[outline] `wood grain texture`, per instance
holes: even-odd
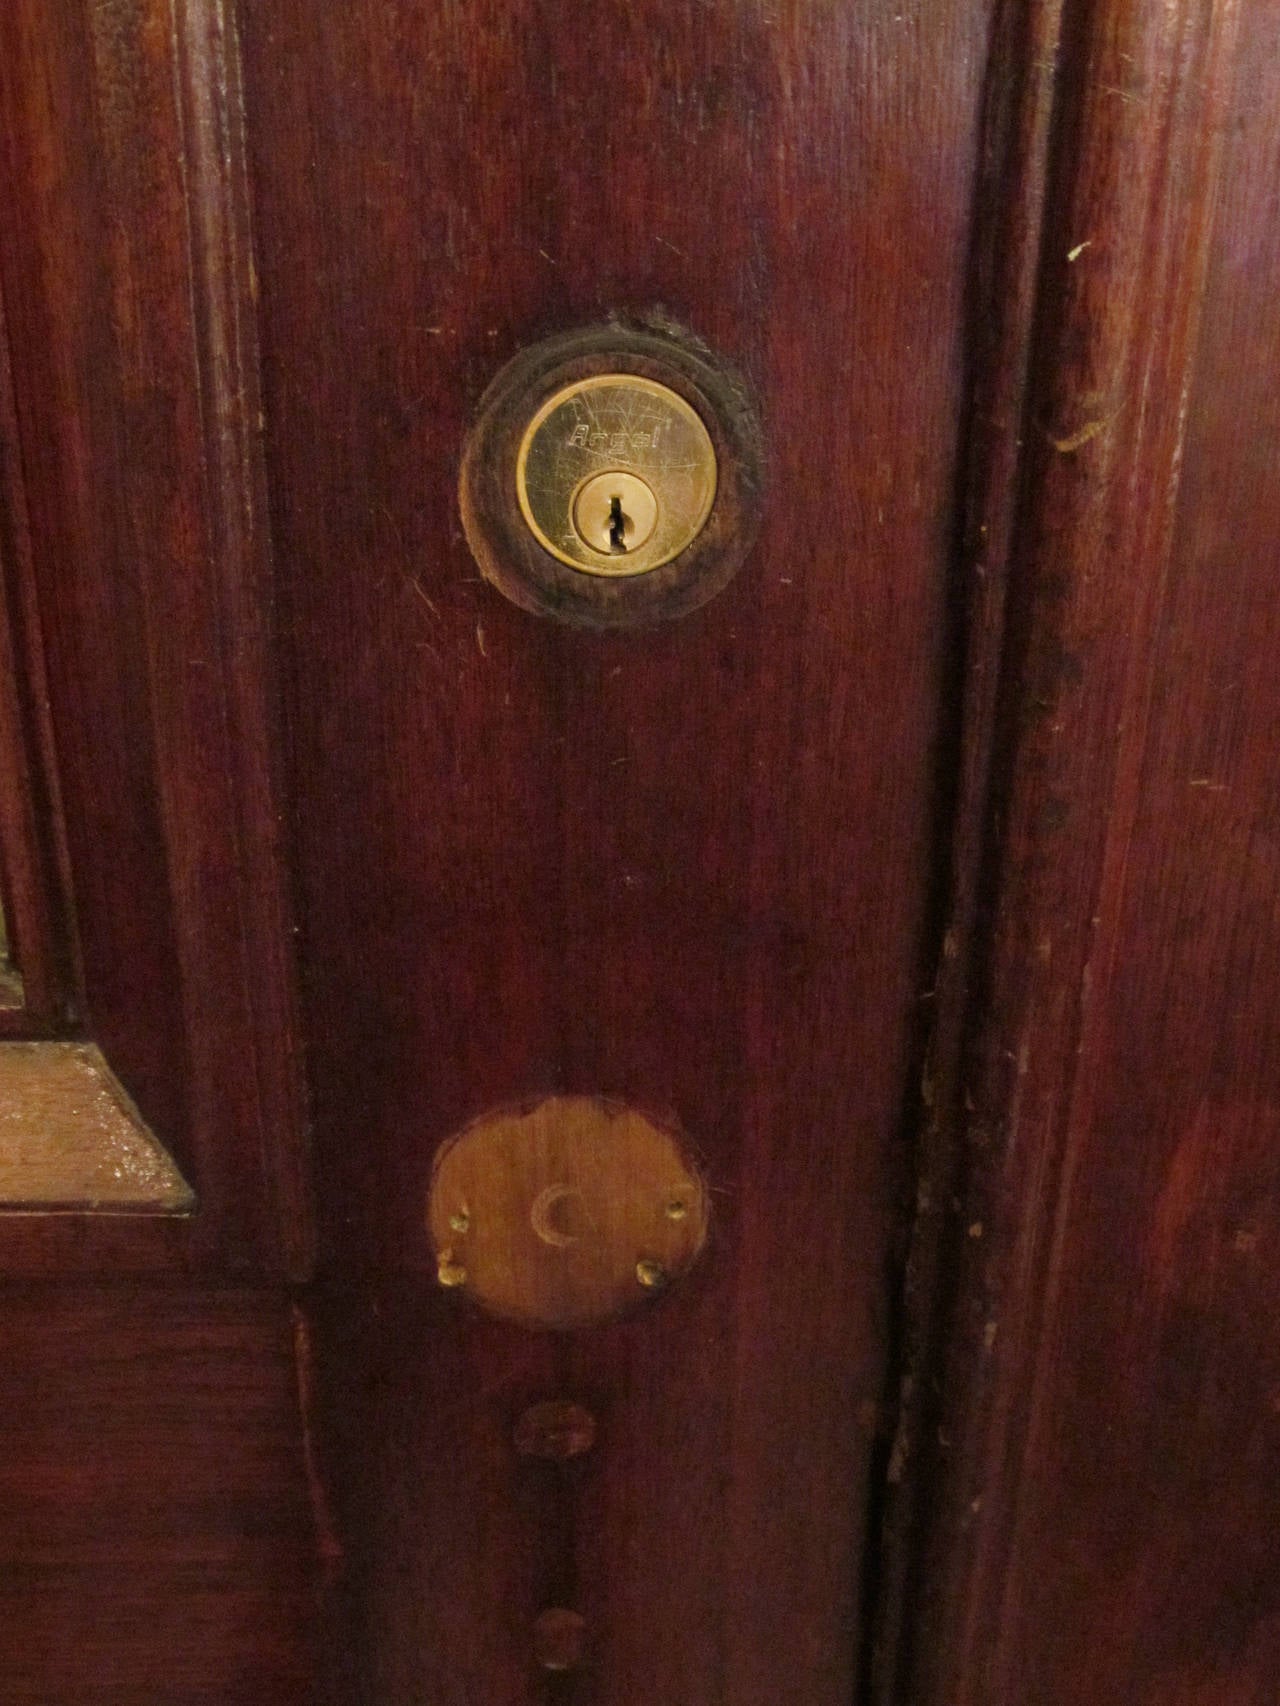
[[[987,5],[830,7],[651,0],[625,8],[393,3],[372,12],[271,0],[242,8],[273,525],[288,669],[322,1238],[317,1371],[355,1619],[346,1680],[352,1699],[521,1701],[535,1689],[531,1621],[546,1604],[582,1611],[592,1660],[574,1699],[846,1704],[855,1687],[865,1506],[885,1377],[886,1285],[902,1172],[899,1125],[925,980],[968,236]],[[458,456],[476,402],[506,359],[543,335],[660,307],[740,368],[761,402],[770,496],[757,551],[717,600],[659,633],[574,634],[512,608],[478,580],[455,515]],[[673,1113],[706,1164],[717,1228],[700,1268],[649,1317],[556,1344],[462,1316],[436,1289],[421,1216],[435,1146],[486,1107],[548,1091],[615,1095]],[[534,1400],[576,1398],[600,1415],[600,1442],[565,1493],[512,1453],[513,1417]]]
[[[286,826],[274,601],[262,443],[263,417],[255,309],[257,286],[253,257],[239,42],[230,0],[173,0],[174,52],[180,95],[189,215],[196,362],[203,429],[203,474],[210,564],[215,580],[216,616],[224,648],[221,682],[234,813],[235,873],[243,939],[237,946],[245,1007],[236,1046],[251,1048],[254,1091],[252,1113],[271,1203],[273,1259],[294,1282],[309,1277],[314,1259],[315,1221],[306,1137],[308,1117],[300,1037],[293,900]]]
[[[953,1241],[968,1252],[949,1318],[948,1389],[921,1486],[934,1516],[913,1602],[904,1697],[932,1703],[1135,1702],[1249,1706],[1273,1699],[1280,1637],[1275,1496],[1280,1460],[1275,1349],[1275,884],[1269,853],[1275,799],[1274,478],[1280,444],[1275,398],[1277,248],[1273,215],[1275,70],[1261,13],[1243,31],[1234,5],[1149,7],[1105,0],[1066,12],[1031,397],[998,707],[998,747],[986,831],[968,850],[980,859],[987,924],[969,982],[969,1050],[958,1092],[968,1170]]]
[[[303,1706],[311,1700],[312,1535],[302,1460],[287,1302],[280,1296],[179,1287],[17,1288],[0,1291],[0,1697],[10,1706]]]
[[[156,1270],[132,1282],[0,1290],[0,1696],[31,1706],[218,1706],[311,1700],[311,1557],[320,1555],[327,1698],[354,1703],[768,1706],[1271,1706],[1280,1669],[1280,1220],[1277,539],[1280,522],[1277,0],[951,0],[943,7],[647,0],[622,8],[453,0],[343,7],[257,0],[231,0],[14,0],[0,11],[1,548],[11,657],[0,655],[0,742],[31,791],[5,800],[36,1023],[85,1022],[201,1193],[199,1218],[0,1217],[0,1271]],[[726,355],[762,402],[769,496],[758,548],[716,602],[657,633],[577,634],[508,606],[474,572],[454,509],[460,446],[488,381],[521,348],[617,312],[670,316]],[[659,1107],[691,1137],[715,1207],[701,1262],[644,1317],[563,1336],[487,1320],[438,1288],[424,1213],[436,1147],[485,1108],[560,1091]],[[315,1087],[321,1277],[308,1297],[210,1289],[173,1272],[194,1265],[312,1271],[299,1031]],[[889,1394],[897,1399],[886,1559],[874,1557]],[[531,1417],[572,1417],[571,1451],[538,1447]],[[900,1318],[893,1303],[911,1183],[918,1210]],[[297,936],[283,801],[296,819]],[[872,1598],[882,1646],[864,1687]],[[918,1100],[923,1015],[937,1014]]]
[[[301,1146],[302,1117],[293,1026],[289,911],[272,756],[271,606],[262,531],[255,356],[246,318],[252,282],[240,164],[234,47],[217,4],[170,7],[162,0],[61,0],[6,8],[0,26],[0,104],[11,193],[0,216],[0,267],[7,293],[18,446],[30,532],[34,602],[47,662],[50,713],[84,968],[83,1019],[154,1130],[196,1186],[203,1211],[182,1232],[6,1225],[0,1233],[0,1268],[190,1261],[306,1271],[310,1246]]]
[[[79,972],[70,908],[67,854],[49,714],[47,682],[36,608],[30,536],[15,412],[3,292],[0,288],[0,900],[10,961],[22,969],[19,988],[6,987],[0,1001],[0,1037],[44,1033],[68,1022],[78,1004]]]
[[[966,1175],[964,1067],[971,1011],[982,999],[976,967],[989,921],[981,860],[996,744],[1006,608],[1028,409],[1062,6],[1037,0],[1008,0],[997,9],[986,70],[979,187],[971,239],[969,298],[969,385],[965,408],[965,452],[957,518],[960,610],[951,655],[953,689],[962,707],[947,809],[949,845],[945,928],[933,981],[932,1025],[916,1108],[914,1216],[898,1305],[898,1341],[893,1448],[887,1464],[873,1636],[873,1688],[879,1701],[897,1700],[911,1659],[928,1552],[924,1538],[935,1519],[936,1491],[930,1471],[944,1399],[942,1387],[966,1222],[958,1213]]]

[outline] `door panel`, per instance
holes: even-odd
[[[166,1215],[126,1189],[130,1212],[0,1213],[1,1699],[64,1706],[248,1702],[956,1706],[1264,1705],[1276,1670],[1275,1043],[1274,858],[1275,106],[1268,13],[1223,0],[641,1],[626,7],[418,0],[322,7],[278,0],[13,0],[0,10],[0,632],[11,677],[0,695],[0,888],[29,963],[0,1013],[8,1066],[84,1056],[192,1186]],[[686,617],[602,633],[525,613],[482,578],[458,519],[459,455],[490,380],[541,339],[624,320],[703,346],[740,376],[762,422],[763,527],[737,579]],[[479,1117],[561,1094],[604,1126],[624,1102],[683,1144],[713,1207],[700,1261],[664,1288],[637,1249],[632,1309],[569,1333],[487,1317],[456,1250],[439,1268],[425,1214],[439,1146]],[[502,1232],[557,1249],[556,1194],[529,1203],[495,1165],[517,1210]],[[63,1141],[32,1098],[0,1130]],[[548,1399],[578,1406],[558,1434],[528,1412]],[[58,1105],[74,1153],[91,1109]]]
[[[254,452],[258,427],[245,195],[234,165],[235,64],[220,6],[144,0],[23,2],[0,17],[0,102],[6,194],[0,201],[0,314],[7,345],[0,384],[5,612],[17,637],[21,684],[46,737],[31,743],[31,786],[69,901],[58,910],[66,992],[41,1034],[90,1032],[145,1120],[196,1189],[201,1212],[188,1220],[0,1216],[0,1271],[117,1273],[142,1268],[303,1275],[311,1256],[286,866],[277,786],[265,519]]]
[[[0,1305],[4,1404],[0,1410],[0,1693],[7,1706],[302,1706],[314,1698],[313,1532],[294,1389],[294,1342],[287,1310],[248,1287],[106,1286],[8,1286]]]
[[[900,1131],[927,969],[965,278],[986,6],[950,6],[919,31],[891,7],[392,5],[372,13],[271,3],[244,9],[244,39],[273,529],[285,641],[321,1232],[320,1372],[358,1627],[351,1689],[377,1699],[524,1699],[534,1616],[566,1598],[587,1617],[595,1700],[847,1701],[852,1685],[866,1491],[886,1373],[886,1276],[905,1169]],[[739,366],[761,403],[768,493],[760,543],[740,577],[707,608],[660,629],[594,636],[520,613],[481,582],[456,520],[460,444],[484,386],[522,345],[614,314],[662,313]],[[423,1216],[434,1150],[488,1108],[551,1090],[617,1096],[675,1116],[702,1157],[716,1207],[703,1270],[639,1320],[563,1339],[487,1325],[437,1287]],[[563,1394],[598,1412],[600,1444],[568,1485],[543,1485],[510,1449],[510,1427],[524,1403]]]

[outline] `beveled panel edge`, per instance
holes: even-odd
[[[174,1162],[150,1131],[95,1044],[87,1042],[0,1042],[0,1214],[48,1212],[186,1215],[196,1207],[194,1194]]]

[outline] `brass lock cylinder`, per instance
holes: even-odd
[[[685,551],[704,527],[715,499],[717,466],[712,438],[697,411],[675,390],[636,374],[603,374],[565,386],[546,401],[531,420],[519,447],[515,475],[519,510],[540,544],[559,560],[589,575],[632,576],[652,572]]]
[[[609,627],[644,624],[682,614],[709,600],[738,571],[756,535],[761,483],[761,444],[756,415],[742,380],[703,345],[669,327],[609,325],[553,338],[522,352],[500,372],[485,394],[464,448],[460,478],[460,508],[467,541],[487,580],[524,609],[582,626]]]

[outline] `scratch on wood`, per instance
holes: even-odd
[[[1145,94],[1135,93],[1116,85],[1101,85],[1100,93],[1112,95],[1116,97],[1127,104],[1141,105],[1145,104],[1148,98]]]
[[[1041,429],[1050,444],[1061,454],[1072,454],[1101,433],[1116,417],[1119,411],[1114,411],[1112,414],[1092,420],[1076,432],[1060,439],[1045,428]]]
[[[300,1417],[304,1473],[311,1507],[317,1552],[326,1573],[331,1574],[344,1555],[318,1461],[314,1423],[315,1410],[314,1351],[309,1317],[298,1304],[291,1305],[295,1369]]]
[[[405,578],[415,593],[431,612],[433,616],[439,617],[438,608],[430,598],[415,577],[406,573]]]

